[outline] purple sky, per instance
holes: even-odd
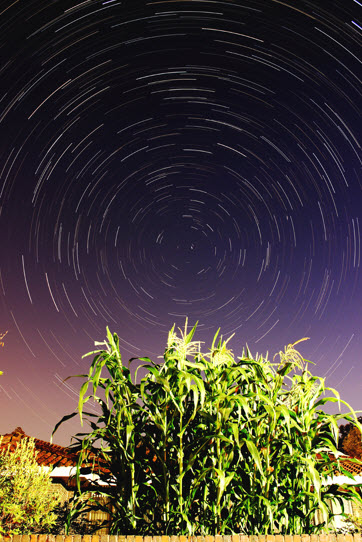
[[[301,345],[301,352],[315,363],[312,372],[327,379],[355,409],[361,408],[361,206],[361,3],[356,0],[251,0],[117,1],[20,0],[6,3],[1,15],[0,168],[0,331],[8,331],[0,356],[0,434],[21,426],[27,434],[48,440],[56,421],[76,408],[79,380],[63,381],[66,376],[86,372],[91,359],[80,357],[94,348],[94,340],[104,340],[107,325],[121,337],[122,358],[162,355],[170,326],[199,321],[198,338],[208,344],[219,326],[224,336],[236,333],[230,344],[237,356],[247,342],[252,352],[273,353],[307,335],[311,340]],[[69,422],[54,439],[65,445],[79,425]]]

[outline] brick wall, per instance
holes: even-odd
[[[322,535],[270,535],[248,536],[244,535],[210,536],[146,536],[98,535],[74,535],[70,536],[56,535],[16,535],[12,537],[0,536],[0,542],[362,542],[362,535],[358,534],[350,535],[320,534]]]

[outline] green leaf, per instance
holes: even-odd
[[[132,425],[127,425],[126,428],[126,448],[127,450],[128,446],[129,441],[134,429],[134,426]]]
[[[83,424],[82,413],[83,405],[86,401],[84,398],[84,396],[88,388],[89,382],[88,380],[82,384],[79,394],[79,398],[78,407],[81,424],[82,426]]]
[[[246,444],[249,451],[263,479],[265,475],[262,468],[261,458],[259,452],[256,447],[253,441],[249,440],[244,440],[245,444]]]
[[[55,426],[52,432],[51,437],[51,441],[52,443],[52,438],[55,433],[61,424],[77,415],[77,412],[75,412],[64,416],[63,417]]]

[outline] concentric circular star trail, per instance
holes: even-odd
[[[85,371],[89,362],[80,356],[93,348],[93,341],[104,339],[106,326],[119,333],[123,357],[162,354],[169,327],[199,320],[200,338],[208,343],[219,326],[225,336],[236,333],[231,346],[238,355],[246,342],[254,352],[275,351],[304,336],[312,337],[302,352],[318,364],[315,370],[359,409],[361,389],[361,176],[361,2],[354,0],[239,0],[75,1],[17,0],[0,6],[1,98],[0,220],[2,248],[0,264],[1,330],[9,330],[1,356],[0,404],[7,415],[1,419],[0,431],[5,432],[21,424],[27,432],[47,439],[56,421],[75,406],[77,384],[62,385],[63,377]]]

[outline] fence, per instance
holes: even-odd
[[[0,542],[362,542],[362,534],[332,534],[310,535],[240,535],[192,536],[143,536],[101,535],[72,535],[68,536],[60,535],[51,535],[42,534],[38,535],[17,535],[10,537],[0,535]]]

